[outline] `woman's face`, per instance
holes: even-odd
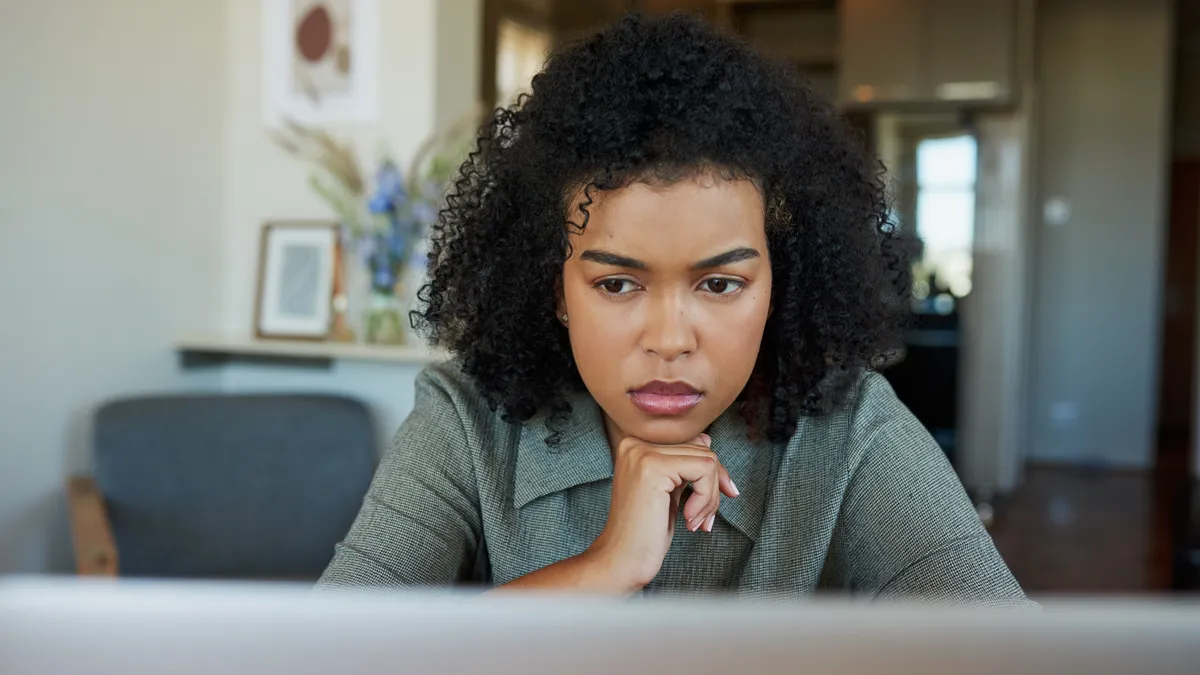
[[[669,185],[635,183],[618,190],[597,193],[584,233],[572,235],[573,255],[564,263],[559,318],[565,313],[573,354],[584,384],[604,411],[610,441],[630,435],[658,445],[690,442],[732,404],[752,374],[770,308],[772,278],[766,240],[763,199],[754,183],[702,175]],[[575,200],[571,213],[577,214],[582,195]]]

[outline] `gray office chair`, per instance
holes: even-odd
[[[378,455],[372,418],[363,403],[343,397],[318,395],[187,395],[125,399],[104,404],[95,415],[93,477],[72,477],[68,487],[77,569],[80,574],[164,577],[273,579],[317,579],[332,556],[334,545],[345,535],[359,509],[376,466]]]

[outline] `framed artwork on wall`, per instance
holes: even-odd
[[[256,338],[323,340],[330,336],[338,243],[338,229],[336,223],[325,221],[281,221],[266,223],[262,228],[259,271],[256,295],[254,324]]]
[[[377,0],[261,0],[263,28],[263,104],[264,122],[274,129],[287,119],[310,125],[375,122],[378,115],[379,9]]]

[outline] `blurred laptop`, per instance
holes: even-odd
[[[356,674],[496,673],[593,675],[684,673],[690,675],[919,673],[923,675],[981,673],[1195,674],[1200,671],[1200,608],[1193,604],[1124,601],[1053,605],[1044,610],[991,612],[823,601],[767,604],[727,599],[611,601],[553,596],[477,596],[454,592],[318,593],[293,585],[73,580],[65,579],[0,579],[0,673],[31,675],[72,673],[138,675]]]

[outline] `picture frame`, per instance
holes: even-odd
[[[339,240],[337,223],[329,221],[272,221],[262,226],[254,322],[255,336],[261,339],[324,340],[330,336],[333,322],[333,299],[335,291]]]
[[[263,34],[262,77],[262,102],[264,123],[270,128],[279,128],[286,119],[314,126],[349,123],[372,123],[377,121],[379,104],[380,13],[378,0],[261,0]]]

